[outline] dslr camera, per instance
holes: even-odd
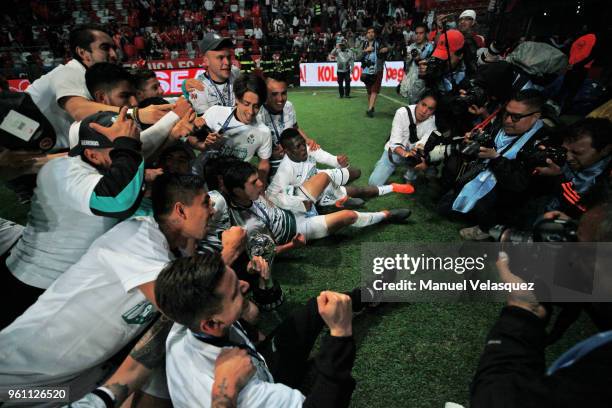
[[[497,225],[490,229],[489,233],[495,241],[502,242],[524,243],[539,242],[545,242],[549,243],[558,242],[577,242],[577,234],[578,224],[575,220],[553,219],[545,219],[541,218],[535,223],[532,231],[520,231],[504,225]]]
[[[566,163],[567,157],[567,149],[561,146],[547,146],[543,149],[537,148],[522,152],[519,152],[518,158],[524,162],[528,168],[545,167],[549,164],[545,160],[549,159],[561,168]]]
[[[486,147],[490,148],[494,146],[494,139],[490,132],[473,131],[471,134],[471,138],[468,142],[462,143],[459,150],[461,155],[466,159],[471,161],[478,159],[478,154],[480,150],[480,147]]]
[[[448,66],[448,62],[444,60],[439,59],[435,57],[430,57],[426,59],[426,68],[425,72],[421,77],[424,81],[429,82],[433,82],[438,80],[444,75],[447,70]]]

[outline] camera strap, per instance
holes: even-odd
[[[415,144],[418,140],[417,133],[417,127],[411,111],[409,107],[410,106],[405,106],[409,120],[410,124],[409,125],[409,140],[411,144]],[[415,108],[416,110],[416,105]]]

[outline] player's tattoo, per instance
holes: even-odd
[[[130,354],[130,356],[148,369],[152,369],[162,364],[165,359],[165,343],[169,332],[173,324],[171,320],[162,315],[158,319],[136,344]]]
[[[114,394],[116,403],[116,407],[118,407],[128,398],[129,388],[126,384],[114,383],[109,385],[105,385],[106,389],[107,388]]]
[[[236,401],[227,394],[227,379],[223,378],[220,384],[213,388],[212,399],[212,408],[236,408]]]

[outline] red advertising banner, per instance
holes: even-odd
[[[168,60],[154,60],[146,62],[146,67],[152,70],[173,69],[196,68],[201,66],[201,58],[195,59],[187,58],[182,59]],[[135,62],[123,64],[124,67],[129,68],[137,68],[139,67],[136,61]]]
[[[12,79],[8,80],[10,90],[14,92],[23,92],[30,85],[30,81],[27,79]]]

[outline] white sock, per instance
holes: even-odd
[[[337,186],[341,186],[346,184],[349,180],[349,172],[347,168],[340,168],[338,169],[328,169],[320,170],[320,172],[324,172],[328,174],[332,183]]]
[[[393,192],[393,188],[392,185],[384,185],[382,186],[378,186],[379,196],[382,196]]]
[[[386,218],[386,213],[382,212],[356,212],[357,216],[357,219],[354,224],[351,225],[354,227],[361,228],[376,224],[382,221]]]

